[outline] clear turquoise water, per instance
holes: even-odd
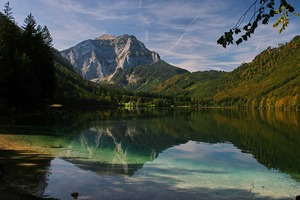
[[[279,112],[211,110],[201,110],[196,112],[171,110],[157,113],[132,113],[118,117],[100,118],[102,112],[84,114],[74,117],[66,118],[71,120],[62,123],[60,119],[52,125],[47,124],[47,134],[39,134],[44,125],[39,125],[39,129],[33,134],[24,134],[32,131],[26,130],[25,126],[17,131],[20,138],[34,146],[59,146],[62,148],[44,148],[57,156],[51,160],[47,170],[47,177],[46,186],[43,195],[64,199],[72,199],[71,192],[79,192],[79,199],[246,199],[293,199],[300,194],[300,152],[298,148],[300,141],[300,118],[298,112]]]
[[[192,141],[188,141],[187,143],[168,148],[160,154],[155,160],[147,162],[131,176],[117,175],[100,175],[90,170],[83,170],[69,162],[59,158],[54,159],[51,163],[51,174],[48,178],[48,185],[44,194],[65,199],[70,199],[70,194],[74,191],[79,193],[79,199],[294,199],[300,190],[300,184],[292,179],[288,174],[281,173],[277,170],[270,170],[258,163],[251,154],[241,153],[241,151],[229,143],[210,144]]]

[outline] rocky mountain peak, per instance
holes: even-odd
[[[96,40],[113,40],[117,38],[117,37],[112,35],[106,34],[105,34],[101,35],[101,36],[96,38]]]
[[[93,40],[87,40],[80,43],[68,49],[61,52],[63,57],[70,61],[72,64],[80,73],[85,79],[91,80],[95,79],[102,80],[106,78],[110,80],[119,68],[126,68],[141,65],[148,65],[160,61],[160,57],[157,53],[146,48],[144,44],[135,37],[136,36],[130,35],[114,36],[107,34],[105,34]]]

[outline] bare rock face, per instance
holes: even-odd
[[[62,51],[62,56],[71,62],[71,63],[84,78],[90,80],[96,79],[101,81],[105,78],[109,80],[119,68],[125,68],[140,65],[148,65],[160,61],[160,56],[155,52],[151,51],[145,47],[145,45],[134,36],[132,35],[113,36],[105,34],[93,40],[87,40],[80,43],[75,46],[68,49]]]

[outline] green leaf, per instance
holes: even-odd
[[[241,38],[239,38],[236,42],[236,43],[238,46],[241,42],[242,44],[243,39]]]
[[[217,40],[217,44],[219,44],[223,46],[225,49],[226,47],[226,41],[224,35],[222,36]]]
[[[241,32],[242,31],[238,28],[235,29],[235,34],[237,34]]]
[[[268,24],[269,19],[267,18],[265,18],[262,23],[263,24]]]
[[[246,41],[247,41],[248,37],[247,39],[247,35],[242,35],[243,40]]]
[[[262,18],[261,14],[258,14],[256,18],[256,21],[260,21]]]
[[[251,32],[254,33],[254,31],[257,27],[258,25],[257,21],[254,21],[252,27],[251,28]]]
[[[289,13],[290,12],[294,12],[295,11],[294,7],[290,6],[288,8]]]

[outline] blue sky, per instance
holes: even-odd
[[[32,13],[38,24],[47,26],[53,38],[54,47],[61,50],[71,47],[86,39],[93,39],[105,33],[117,36],[125,34],[135,35],[141,41],[145,44],[147,48],[160,54],[161,58],[171,64],[191,71],[218,70],[231,71],[244,62],[249,62],[259,53],[269,46],[275,47],[280,43],[284,43],[290,41],[295,35],[300,34],[300,17],[293,17],[288,27],[283,33],[279,34],[278,29],[274,29],[271,22],[268,26],[260,26],[250,40],[237,46],[229,46],[226,50],[216,43],[217,39],[236,24],[240,17],[247,9],[252,4],[254,0],[10,0],[10,6],[13,7],[13,11],[16,22],[21,25],[28,14]],[[294,6],[296,9],[300,7],[300,1],[296,0]],[[0,0],[2,7],[8,0]]]

